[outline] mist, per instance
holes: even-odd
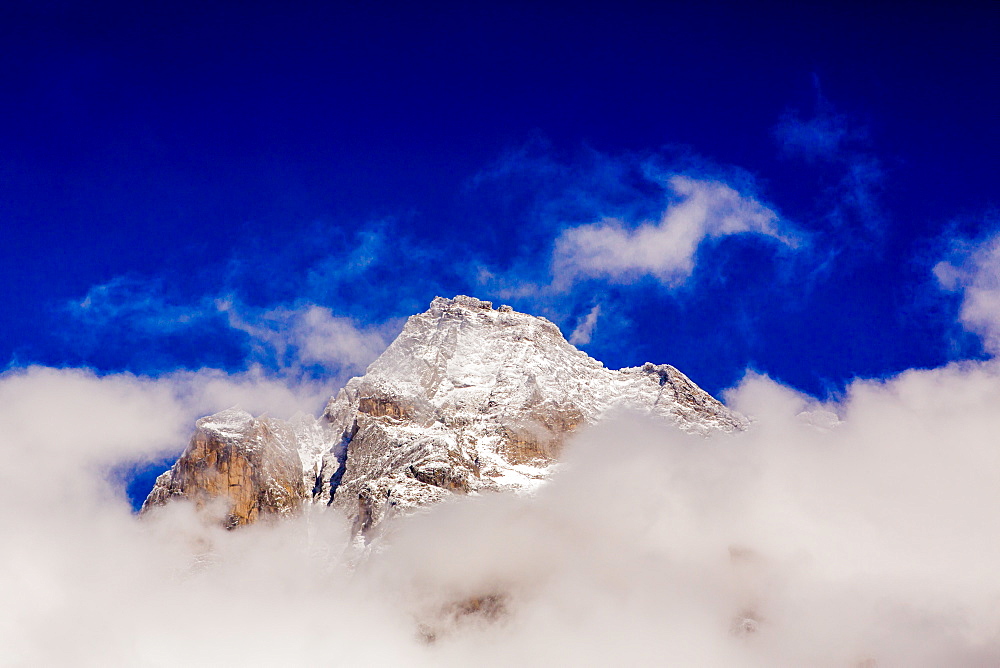
[[[0,424],[2,428],[0,588],[7,603],[0,613],[0,654],[5,665],[286,665],[303,662],[337,665],[673,665],[950,666],[1000,664],[1000,584],[995,576],[1000,557],[1000,450],[1000,369],[991,361],[909,372],[886,381],[856,381],[839,401],[821,403],[753,373],[727,395],[729,405],[753,418],[751,429],[735,436],[693,437],[636,414],[620,413],[571,439],[555,477],[533,496],[460,497],[419,514],[394,520],[362,547],[337,512],[309,509],[293,521],[260,524],[229,533],[182,502],[140,520],[133,512],[113,471],[115,464],[160,456],[186,440],[197,412],[238,395],[253,409],[253,400],[292,407],[317,400],[310,388],[278,387],[274,381],[212,374],[154,379],[40,368],[8,372],[0,379]]]

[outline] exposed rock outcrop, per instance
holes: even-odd
[[[256,521],[266,516],[278,516],[296,512],[306,497],[302,464],[296,447],[298,436],[289,423],[264,417],[256,418],[244,411],[234,408],[199,420],[189,446],[170,470],[160,476],[140,511],[144,513],[177,497],[187,498],[201,508],[210,503],[226,503],[224,525],[231,528]]]

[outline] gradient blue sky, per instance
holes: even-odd
[[[714,394],[734,385],[749,367],[820,398],[839,391],[854,377],[878,377],[985,355],[982,340],[959,323],[962,290],[945,290],[932,268],[997,232],[998,4],[994,3],[861,3],[732,5],[725,3],[365,3],[159,3],[7,2],[0,9],[0,286],[3,309],[0,361],[10,369],[36,364],[149,374],[210,367],[236,372],[254,364],[279,377],[329,379],[332,393],[345,375],[356,374],[409,314],[423,310],[435,295],[471,294],[552,318],[590,354],[614,368],[651,361],[672,363]],[[693,254],[665,266],[661,246],[694,224],[678,212],[700,192],[711,203]],[[593,250],[602,239],[621,243],[617,251]]]

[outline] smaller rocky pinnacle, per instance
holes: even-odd
[[[301,462],[295,447],[295,437],[286,423],[265,417],[257,418],[236,407],[199,420],[196,424],[196,430],[187,448],[171,469],[160,476],[140,512],[146,513],[174,498],[187,498],[201,508],[220,505],[224,515],[222,522],[228,528],[244,525],[265,517],[296,512],[305,497]]]
[[[203,506],[217,498],[229,504],[226,526],[237,526],[266,517],[295,513],[304,503],[345,512],[359,533],[369,534],[390,516],[413,511],[453,495],[494,491],[528,493],[548,478],[570,434],[622,406],[661,418],[663,425],[702,435],[744,429],[746,422],[669,365],[647,364],[613,371],[568,343],[555,323],[463,294],[452,299],[435,297],[427,311],[410,317],[397,338],[361,377],[352,378],[328,404],[319,419],[305,417],[290,424],[232,409],[199,421],[190,445],[172,469],[159,478],[142,511],[181,496]]]

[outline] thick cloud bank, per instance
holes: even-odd
[[[109,471],[113,463],[153,456],[186,439],[193,411],[242,393],[249,409],[256,399],[291,406],[314,397],[251,378],[211,376],[216,395],[199,394],[191,378],[147,379],[35,368],[0,377],[0,521],[5,539],[0,550],[0,650],[4,665],[426,665],[975,666],[1000,664],[1000,587],[995,574],[1000,558],[1000,410],[1000,370],[993,362],[906,373],[887,382],[858,382],[840,403],[820,405],[761,376],[748,376],[728,400],[756,420],[747,434],[707,439],[688,437],[633,415],[620,415],[571,442],[557,477],[533,498],[494,496],[465,498],[398,521],[364,550],[351,546],[346,525],[332,512],[310,513],[296,521],[225,533],[178,503],[153,518],[137,520]]]

